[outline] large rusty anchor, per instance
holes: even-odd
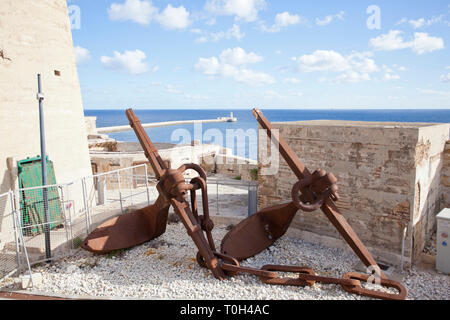
[[[270,246],[286,232],[294,216],[299,209],[309,213],[320,208],[366,266],[377,266],[377,264],[346,220],[340,213],[335,203],[339,198],[336,184],[337,180],[333,174],[320,170],[311,174],[282,137],[274,136],[272,126],[259,109],[254,109],[253,113],[260,125],[267,133],[272,142],[278,145],[280,153],[299,180],[292,189],[292,202],[285,204],[265,209],[238,224],[235,229],[230,231],[222,241],[221,251],[231,255],[240,260],[253,256]]]
[[[242,273],[248,273],[259,277],[262,282],[274,285],[311,286],[317,282],[341,285],[347,292],[383,299],[403,300],[406,296],[406,289],[398,282],[389,279],[379,271],[379,284],[397,289],[397,295],[366,289],[361,286],[361,281],[369,281],[371,276],[355,273],[347,273],[341,278],[335,278],[319,276],[312,269],[294,266],[265,265],[260,269],[241,266],[239,261],[257,254],[270,246],[286,232],[298,209],[309,212],[321,209],[359,257],[368,266],[379,267],[345,219],[339,212],[334,202],[339,199],[336,183],[337,179],[332,175],[320,170],[311,174],[304,166],[281,137],[274,137],[271,125],[258,109],[252,110],[261,126],[267,130],[267,134],[279,145],[281,154],[299,179],[292,189],[292,202],[265,209],[244,220],[229,232],[223,239],[220,252],[216,251],[212,233],[214,225],[209,215],[207,194],[206,175],[203,169],[195,164],[184,165],[177,169],[172,169],[164,162],[132,110],[128,109],[126,113],[131,125],[135,132],[154,171],[158,181],[157,188],[160,195],[154,205],[114,218],[106,222],[93,231],[81,245],[84,249],[97,253],[106,253],[120,249],[133,247],[160,236],[165,232],[169,207],[173,207],[175,212],[180,218],[198,249],[197,258],[199,265],[209,269],[216,278],[221,280]],[[190,168],[200,175],[187,183],[182,173]],[[196,190],[201,190],[202,198],[203,216],[198,213]],[[297,278],[280,278],[277,272],[292,272],[298,274]],[[187,198],[190,191],[190,204]]]
[[[92,252],[103,254],[119,249],[130,248],[158,237],[164,233],[166,228],[169,206],[173,207],[175,212],[181,219],[189,234],[199,250],[203,262],[217,278],[224,279],[225,275],[219,264],[217,257],[213,253],[215,247],[211,232],[214,226],[213,222],[209,217],[206,183],[206,174],[202,168],[195,164],[184,165],[177,169],[170,169],[162,159],[133,111],[129,109],[125,112],[140,142],[158,180],[157,188],[160,195],[154,205],[111,219],[98,227],[82,242],[82,248]],[[201,188],[203,205],[203,215],[199,217],[195,192]],[[192,180],[188,185],[182,173],[189,169],[196,171],[200,175]],[[187,200],[187,195],[190,190],[191,195],[192,211]],[[207,241],[202,232],[207,232]]]

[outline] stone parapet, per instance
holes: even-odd
[[[405,261],[415,261],[421,253],[426,240],[435,226],[435,216],[439,211],[444,185],[449,182],[448,176],[441,177],[441,171],[445,172],[445,150],[446,142],[449,138],[449,124],[359,122],[323,120],[295,122],[273,123],[274,127],[311,171],[321,168],[333,173],[338,179],[339,192],[342,196],[346,209],[342,213],[366,246],[372,249],[372,253],[381,261],[395,264],[400,261],[403,231],[407,228],[405,244]],[[297,180],[285,161],[281,158],[277,173],[268,175],[259,174],[258,205],[260,209],[290,200],[291,188]],[[292,223],[292,227],[324,236],[340,239],[340,235],[321,212],[307,213],[299,212]],[[267,157],[267,145],[259,141],[259,163],[263,163]],[[261,169],[267,168],[269,165],[263,165]]]

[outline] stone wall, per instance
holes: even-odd
[[[436,221],[435,217],[440,211],[442,199],[443,176],[443,170],[445,161],[446,143],[449,140],[448,131],[440,130],[436,125],[420,128],[416,147],[415,162],[415,177],[414,186],[415,194],[413,212],[411,219],[413,226],[413,237],[412,241],[413,253],[413,259],[417,260],[422,252],[426,241],[429,239],[436,226]],[[443,125],[442,129],[446,127],[448,125]]]
[[[410,123],[384,123],[333,121],[306,121],[302,122],[273,123],[274,127],[311,171],[321,168],[333,173],[338,179],[339,192],[342,196],[341,206],[345,207],[342,213],[363,242],[375,257],[382,262],[396,264],[400,261],[402,246],[402,235],[406,226],[405,255],[406,261],[414,261],[422,250],[424,243],[435,223],[434,215],[440,210],[438,204],[441,196],[440,173],[444,158],[444,146],[449,137],[449,124],[437,125]],[[259,209],[279,203],[289,201],[292,186],[298,180],[282,158],[277,174],[259,175],[258,205]],[[299,212],[291,225],[305,232],[342,240],[339,234],[322,213],[318,212],[306,213]],[[264,161],[269,147],[260,140],[259,147],[259,164]],[[260,167],[260,172],[268,165]]]
[[[441,199],[442,199],[440,208],[441,210],[445,208],[450,208],[450,141],[447,141],[445,148],[444,155],[444,162],[442,172],[442,180]]]
[[[257,161],[252,160],[230,155],[222,155],[220,154],[215,156],[214,161],[215,174],[218,174],[233,178],[238,178],[242,180],[257,180],[258,172],[258,166]]]
[[[0,194],[14,188],[7,165],[7,158],[13,158],[13,162],[40,154],[39,113],[37,97],[37,73],[42,74],[42,90],[45,96],[44,105],[45,133],[48,157],[54,164],[57,183],[69,182],[91,173],[88,147],[82,102],[66,0],[31,1],[27,0],[2,0],[0,12],[0,48],[4,53],[5,59],[0,58],[0,116],[1,122],[0,133]],[[10,213],[10,207],[0,204],[0,236],[11,230],[11,218],[4,215]],[[75,199],[81,202],[81,189],[79,193],[80,199]]]

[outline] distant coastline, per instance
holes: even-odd
[[[450,123],[450,109],[411,109],[407,110],[401,109],[334,109],[324,110],[302,109],[262,109],[270,122],[317,120],[337,120],[360,121],[395,122]],[[214,123],[201,125],[203,133],[210,129],[220,130],[224,136],[227,130],[257,130],[257,124],[250,110],[240,109],[150,109],[134,109],[143,123],[163,122],[168,121],[210,119],[226,116],[233,112],[234,116],[238,118],[237,122]],[[195,134],[193,125],[183,125],[179,126],[154,128],[146,130],[153,142],[178,144],[178,140],[172,140],[172,135],[176,136],[176,129],[184,129],[189,131],[196,140],[201,140],[205,143],[214,143],[223,145],[223,141],[209,141]],[[85,116],[97,116],[97,127],[103,127],[127,125],[128,121],[125,115],[125,110],[101,109],[94,110],[86,109]],[[136,137],[132,131],[110,134],[110,137],[120,141],[137,142]],[[248,144],[243,151],[236,149],[232,152],[236,155],[244,155],[248,158],[256,159],[256,154],[250,154]]]

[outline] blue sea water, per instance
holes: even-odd
[[[233,145],[226,141],[227,130],[232,130],[236,133],[239,128],[248,133],[248,129],[256,131],[257,123],[250,110],[205,110],[201,109],[191,110],[174,110],[134,110],[142,123],[147,123],[184,120],[199,120],[214,119],[227,116],[232,112],[239,121],[232,123],[218,123],[202,124],[201,131],[194,129],[194,125],[173,126],[147,129],[147,133],[153,142],[179,143],[194,140],[200,140],[204,143],[214,143],[229,147]],[[450,123],[450,110],[330,110],[270,109],[266,110],[262,109],[263,113],[270,122],[313,120],[347,120],[356,121],[405,122]],[[85,116],[97,116],[97,127],[103,127],[127,125],[128,121],[124,110],[85,110]],[[256,159],[255,139],[247,139],[245,145],[237,145],[233,147],[233,153],[245,157]],[[133,131],[109,134],[109,136],[119,141],[138,141]],[[223,138],[210,138],[211,134],[221,132]],[[188,139],[182,141],[182,132],[189,135]]]

